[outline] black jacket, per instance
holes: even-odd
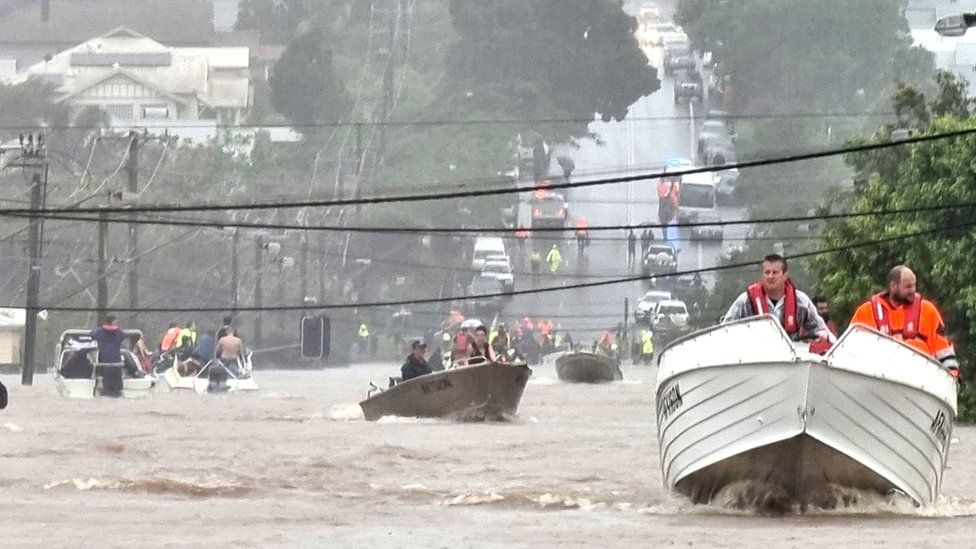
[[[407,357],[406,363],[401,368],[401,375],[402,381],[404,381],[432,373],[432,371],[427,363],[426,359],[416,359],[412,354]]]

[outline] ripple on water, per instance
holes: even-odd
[[[194,498],[229,497],[245,497],[255,489],[253,485],[246,483],[201,483],[169,478],[160,478],[154,477],[130,479],[126,478],[112,478],[104,479],[89,477],[58,480],[44,485],[44,490],[48,490],[71,487],[80,491],[104,491],[143,492],[153,494],[178,496]]]

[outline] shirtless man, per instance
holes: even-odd
[[[234,328],[228,327],[224,336],[218,341],[215,353],[218,359],[222,361],[225,365],[236,363],[237,359],[243,352],[244,346],[242,340],[238,337]]]

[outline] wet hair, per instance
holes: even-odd
[[[175,328],[179,326],[178,323],[172,322],[170,323],[169,324],[169,328]]]
[[[107,325],[116,322],[117,318],[113,315],[107,315],[104,317],[103,324]]]
[[[479,325],[475,330],[476,333],[480,332],[486,334],[487,336],[488,331],[486,327],[483,325]]]
[[[887,277],[887,281],[890,283],[900,283],[902,277],[904,272],[909,270],[907,266],[903,265],[897,265],[890,270]]]
[[[784,272],[788,271],[788,263],[785,257],[779,254],[773,253],[774,254],[769,254],[764,257],[762,263],[772,263],[779,262],[782,266]]]
[[[812,299],[812,303],[817,304],[822,303],[829,304],[829,300],[824,296],[818,295]]]

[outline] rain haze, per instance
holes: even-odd
[[[0,546],[251,547],[625,547],[666,544],[736,547],[968,546],[976,523],[976,429],[975,324],[976,104],[969,82],[976,74],[976,0],[0,0],[0,488]]]

